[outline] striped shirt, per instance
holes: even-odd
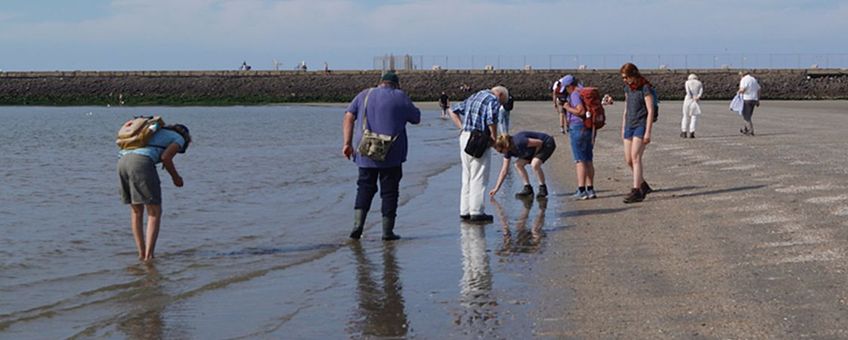
[[[501,105],[498,101],[498,98],[489,90],[481,90],[468,98],[459,104],[455,104],[452,110],[459,115],[465,115],[462,130],[471,132],[475,130],[482,131],[488,126],[497,124],[498,120],[498,116]]]

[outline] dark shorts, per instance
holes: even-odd
[[[581,124],[573,124],[569,126],[569,138],[572,150],[573,158],[575,162],[593,162],[593,157],[592,130],[585,128],[585,126]]]
[[[745,121],[751,121],[754,109],[758,104],[758,100],[745,100],[743,106],[742,116]]]
[[[143,155],[133,154],[127,154],[120,158],[117,165],[117,169],[119,180],[121,199],[124,204],[134,204],[157,205],[161,205],[161,184],[155,164],[149,157]]]
[[[629,126],[625,126],[624,131],[624,139],[631,139],[635,137],[642,139],[644,138],[646,127],[644,126],[639,126],[633,127]]]
[[[551,138],[543,141],[543,144],[539,151],[534,154],[532,158],[539,158],[543,163],[547,161],[552,155],[556,148],[555,140]],[[532,162],[532,159],[528,160]]]

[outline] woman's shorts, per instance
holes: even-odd
[[[556,148],[555,142],[553,138],[549,138],[551,139],[544,140],[542,146],[539,151],[534,154],[532,158],[539,158],[543,163],[547,161],[552,155]],[[532,159],[529,160],[532,161]]]
[[[575,162],[593,162],[593,151],[592,130],[586,128],[581,124],[573,124],[569,126],[569,137],[571,145],[573,157]]]
[[[624,131],[624,139],[631,139],[634,137],[642,139],[644,138],[646,127],[644,126],[638,126],[634,127],[626,126],[625,124]]]
[[[119,159],[117,166],[121,198],[124,204],[134,204],[157,205],[161,205],[161,188],[160,181],[155,164],[149,157],[143,155],[133,154],[126,154]]]

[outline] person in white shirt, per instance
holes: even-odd
[[[703,94],[703,85],[695,74],[690,74],[684,86],[686,93],[683,105],[683,115],[681,123],[681,138],[695,138],[695,130],[698,116],[702,113],[698,102]]]
[[[745,120],[746,124],[740,131],[743,135],[754,136],[754,130],[752,122],[752,118],[754,107],[759,107],[759,98],[760,86],[757,80],[751,75],[749,71],[741,72],[740,73],[743,77],[741,78],[738,92],[742,97],[744,104],[742,114],[743,119]]]
[[[563,82],[565,79],[565,75],[564,77],[554,82],[552,89],[552,99],[555,110],[559,116],[560,122],[560,130],[562,134],[566,134],[566,112],[563,108],[564,103],[567,102],[568,94],[565,89],[565,86],[563,86]]]

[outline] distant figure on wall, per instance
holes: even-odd
[[[241,71],[247,71],[251,70],[252,67],[245,62],[247,61],[244,61],[240,68]]]

